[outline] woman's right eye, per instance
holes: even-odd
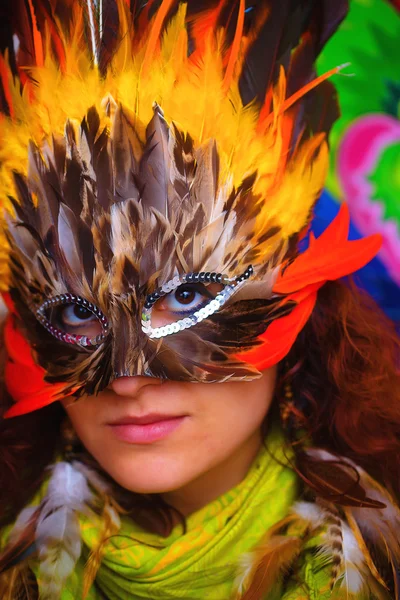
[[[47,315],[48,321],[54,326],[64,332],[72,335],[85,336],[89,338],[94,338],[103,333],[103,327],[98,317],[86,307],[75,303],[63,305],[50,308]]]
[[[104,340],[108,333],[109,324],[107,318],[98,307],[86,299],[70,293],[66,293],[55,296],[44,301],[36,310],[36,316],[40,323],[56,338],[61,341],[79,345],[83,347],[97,346]]]
[[[79,326],[92,320],[97,320],[95,316],[88,309],[83,306],[75,304],[70,304],[72,305],[62,307],[60,311],[60,318],[64,325],[74,327]]]

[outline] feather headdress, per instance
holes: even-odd
[[[57,383],[57,388],[37,390],[35,398],[15,387],[19,352],[13,352],[14,394],[19,400],[7,416],[29,412],[67,394],[94,393],[104,388],[114,376],[140,374],[197,382],[259,378],[260,370],[284,357],[315,305],[317,290],[324,282],[352,272],[370,260],[380,246],[378,238],[348,244],[345,211],[304,256],[297,258],[297,243],[308,227],[314,204],[324,184],[327,165],[326,133],[336,116],[336,101],[328,75],[314,79],[313,60],[346,12],[346,2],[326,0],[237,2],[182,2],[167,0],[135,4],[133,12],[124,0],[94,2],[21,1],[14,22],[14,46],[0,60],[3,112],[0,137],[0,184],[6,208],[6,247],[10,296],[14,309],[9,329],[21,328],[35,355],[37,377],[47,385]],[[332,251],[341,258],[337,267],[331,264]]]

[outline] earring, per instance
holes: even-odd
[[[301,438],[303,434],[302,433],[306,424],[306,420],[305,416],[298,406],[295,400],[292,385],[291,379],[288,374],[289,372],[289,366],[287,363],[286,368],[286,378],[283,387],[284,394],[280,402],[280,416],[282,425],[284,429],[290,436],[288,437]]]
[[[290,416],[293,414],[294,410],[293,393],[291,383],[289,380],[284,383],[284,396],[280,404],[280,415],[282,423],[285,429],[287,427]]]
[[[66,461],[70,461],[76,456],[78,449],[80,445],[80,441],[77,435],[69,418],[67,417],[63,422],[61,427],[62,445],[62,452],[64,457]]]

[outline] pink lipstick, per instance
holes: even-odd
[[[115,436],[120,440],[135,444],[149,444],[166,437],[174,431],[186,419],[186,415],[176,416],[157,414],[149,414],[141,417],[125,417],[117,421],[108,424],[111,428]]]

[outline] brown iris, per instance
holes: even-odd
[[[194,301],[194,300],[196,296],[196,290],[192,289],[191,288],[190,290],[191,286],[183,286],[176,290],[175,293],[175,299],[181,304],[185,304],[183,305],[189,304]]]

